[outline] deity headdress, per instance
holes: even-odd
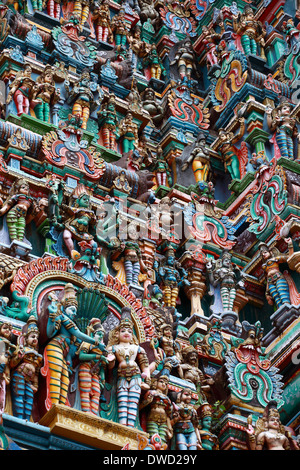
[[[39,334],[39,329],[37,325],[37,319],[34,315],[30,315],[27,321],[26,327],[25,330],[25,335],[27,336],[31,333],[35,333]]]
[[[67,283],[64,289],[64,296],[62,300],[61,299],[61,303],[64,308],[65,309],[70,306],[75,306],[76,308],[78,307],[78,303],[76,295],[76,290],[72,284],[71,283]]]
[[[202,419],[208,416],[211,417],[212,415],[212,408],[210,404],[206,402],[205,402],[201,404],[197,411],[198,411],[199,418]]]

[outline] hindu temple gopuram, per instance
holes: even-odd
[[[300,450],[300,0],[25,0],[0,2],[0,450],[202,451],[253,450]]]

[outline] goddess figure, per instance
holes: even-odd
[[[114,94],[110,94],[109,98],[107,102],[103,104],[98,114],[98,121],[103,139],[103,146],[116,152],[116,140],[118,133],[118,118],[116,110],[116,103]]]
[[[247,431],[249,439],[250,449],[253,450],[299,450],[298,445],[293,441],[291,437],[285,429],[285,427],[281,424],[279,411],[278,411],[276,402],[272,401],[267,405],[262,417],[257,419],[255,430],[252,425],[252,419],[251,414],[248,418],[248,427]]]
[[[253,10],[250,6],[246,6],[243,13],[239,19],[235,18],[234,19],[233,23],[236,34],[241,35],[241,41],[245,54],[248,55],[250,54],[257,55],[257,44],[261,45],[262,52],[261,55],[264,56],[263,45],[264,47],[264,36],[266,35],[266,31],[262,26],[261,22],[255,20]]]
[[[33,88],[32,104],[35,103],[34,110],[37,118],[46,122],[50,121],[49,120],[50,114],[50,106],[56,103],[59,99],[60,95],[59,90],[56,90],[55,86],[55,82],[53,76],[54,74],[52,66],[47,65],[42,73],[38,78]]]
[[[268,245],[262,242],[259,246],[259,250],[263,261],[262,268],[264,270],[266,282],[266,297],[269,304],[273,305],[275,301],[277,308],[278,308],[285,303],[291,304],[289,285],[285,277],[281,272],[279,268],[279,265],[286,262],[289,256],[294,253],[292,239],[287,237],[285,240],[288,245],[289,250],[289,254],[274,254],[272,250],[268,246]]]
[[[30,108],[30,104],[32,97],[34,84],[35,84],[34,80],[31,77],[32,69],[30,65],[26,64],[24,67],[24,69],[17,73],[17,74],[10,86],[10,90],[7,96],[7,104],[9,104],[13,99],[17,109],[17,115],[20,116],[24,113],[25,114],[29,114]]]
[[[266,108],[267,119],[267,123],[271,131],[276,133],[275,136],[280,151],[282,157],[294,160],[294,148],[293,137],[299,137],[299,133],[296,124],[297,121],[295,117],[292,116],[293,105],[288,101],[283,99],[274,111],[270,106]]]
[[[206,140],[204,134],[201,133],[198,137],[195,148],[192,151],[189,157],[183,165],[182,164],[181,170],[185,172],[192,162],[192,167],[196,181],[197,182],[203,181],[207,181],[208,174],[210,166],[210,159],[209,152],[206,146]]]
[[[192,403],[192,391],[187,388],[179,392],[176,402],[175,410],[173,414],[172,423],[175,436],[176,448],[179,450],[197,450],[202,449],[201,439],[199,429],[197,413]]]
[[[49,295],[51,302],[48,308],[49,314],[47,325],[47,335],[50,340],[46,346],[44,352],[44,366],[41,370],[42,375],[47,376],[47,398],[46,405],[49,410],[53,404],[65,404],[68,402],[67,397],[70,379],[69,378],[72,367],[72,360],[76,350],[77,346],[73,346],[75,341],[84,341],[88,343],[99,347],[103,352],[105,348],[103,344],[99,343],[98,339],[81,332],[74,321],[77,313],[78,304],[74,287],[72,284],[66,284],[63,298],[59,303],[57,297],[50,293]]]
[[[109,353],[107,357],[109,363],[108,367],[112,369],[117,361],[118,365],[117,393],[118,413],[118,422],[129,427],[134,427],[136,422],[140,398],[142,389],[149,390],[149,386],[150,376],[148,359],[145,351],[138,343],[133,331],[133,323],[131,317],[130,307],[124,307],[122,310],[122,315],[120,323],[115,329],[110,332],[107,348]]]
[[[219,450],[219,445],[217,436],[211,432],[212,422],[212,407],[208,403],[204,403],[199,407],[200,427],[200,433],[202,444],[203,450]]]
[[[147,421],[146,430],[149,434],[151,438],[155,433],[159,435],[163,444],[167,444],[173,435],[173,431],[171,423],[172,409],[172,401],[167,397],[168,390],[169,376],[163,372],[152,378],[150,390],[146,392],[140,405],[140,410],[146,407],[151,409],[147,413]]]
[[[81,407],[82,411],[98,415],[100,398],[105,382],[105,368],[108,362],[103,352],[97,347],[86,342],[82,342],[77,353],[80,361],[78,377],[79,377],[79,383]],[[105,332],[100,320],[97,317],[90,320],[87,329],[87,333],[89,337],[97,338],[103,345],[103,337]]]
[[[11,384],[13,415],[19,418],[30,420],[33,404],[34,393],[36,393],[38,389],[38,380],[43,358],[38,352],[38,346],[39,330],[37,324],[37,319],[31,315],[27,321],[26,329],[27,331],[19,337],[18,346],[10,362],[10,366],[12,371]]]
[[[26,224],[30,223],[39,211],[37,201],[29,193],[30,189],[28,184],[23,178],[15,181],[11,189],[10,194],[0,210],[0,216],[7,214],[6,218],[9,236],[11,241],[16,240],[23,241],[25,233]]]
[[[122,140],[122,153],[126,153],[136,148],[138,144],[138,126],[133,120],[133,116],[131,112],[128,112],[125,117],[121,122],[119,128],[119,135]]]
[[[83,241],[89,241],[93,239],[93,236],[90,232],[91,228],[95,225],[97,220],[95,214],[90,207],[90,194],[84,185],[79,184],[73,191],[70,206],[66,207],[66,211],[70,215],[65,223],[65,228],[63,234],[63,238],[67,248],[71,256],[74,249],[74,239],[78,242]]]
[[[10,381],[10,360],[14,351],[16,347],[12,342],[12,325],[7,322],[3,322],[0,327],[0,417],[3,413],[5,408],[6,394],[6,388]]]

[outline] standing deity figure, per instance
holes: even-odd
[[[260,44],[261,50],[261,56],[264,57],[264,51],[263,47],[265,43],[264,40],[264,36],[266,35],[266,31],[263,27],[260,21],[258,21],[254,18],[254,14],[253,10],[250,6],[246,6],[243,13],[238,17],[234,16],[233,21],[234,30],[236,34],[241,36],[241,41],[245,54],[248,55],[250,54],[257,55],[257,44]]]
[[[47,3],[47,12],[50,17],[60,20],[61,6],[61,0],[48,0]]]
[[[223,309],[225,311],[233,311],[234,302],[236,297],[236,292],[238,287],[244,287],[244,283],[241,278],[242,274],[240,270],[236,265],[231,262],[232,255],[225,249],[217,262],[209,260],[206,265],[206,272],[207,272],[210,284],[215,287],[220,285],[220,290]]]
[[[142,101],[142,107],[150,114],[153,124],[156,126],[160,125],[161,122],[164,116],[164,111],[163,107],[159,104],[157,103],[154,90],[149,87],[145,89],[141,95]]]
[[[173,60],[170,65],[177,64],[177,67],[180,78],[183,81],[190,81],[191,79],[192,73],[195,68],[195,56],[191,41],[187,38],[178,49]]]
[[[54,71],[52,66],[47,65],[41,75],[37,79],[33,88],[32,105],[37,118],[45,122],[49,122],[50,114],[50,107],[56,103],[57,103],[60,97],[60,93],[59,90],[56,90],[54,78]]]
[[[158,274],[162,281],[162,290],[163,292],[165,305],[168,307],[172,307],[176,308],[176,303],[178,296],[179,288],[184,285],[189,285],[189,281],[187,279],[187,275],[186,271],[181,267],[181,274],[176,266],[177,266],[174,249],[169,247],[166,252],[166,256],[164,265],[158,268]]]
[[[215,52],[217,44],[221,39],[222,35],[223,34],[218,34],[214,31],[215,30],[204,25],[202,28],[202,35],[203,37],[202,42],[204,43],[206,51],[206,59],[211,67],[219,63],[216,55]]]
[[[247,163],[248,157],[247,146],[242,152],[237,150],[237,149],[234,145],[237,141],[241,139],[244,134],[245,130],[245,122],[244,118],[240,118],[240,128],[238,133],[236,134],[230,131],[226,131],[225,129],[219,129],[219,142],[217,148],[221,154],[224,160],[225,169],[229,172],[232,179],[240,179],[245,172],[245,168]]]
[[[88,0],[75,0],[74,5],[73,11],[73,15],[77,16],[81,29],[82,29],[85,23],[88,19],[90,11],[90,8],[93,2],[94,1]]]
[[[152,43],[150,51],[148,52],[146,56],[143,60],[143,65],[145,68],[149,67],[150,69],[150,77],[159,80],[164,77],[165,77],[166,73],[165,66],[164,68],[163,63],[160,57],[157,52],[156,45]]]
[[[44,352],[44,365],[40,372],[47,377],[47,396],[46,405],[48,409],[57,404],[68,404],[67,396],[75,351],[74,341],[84,341],[88,343],[99,347],[102,352],[105,349],[104,344],[99,343],[98,339],[88,335],[80,331],[75,322],[77,313],[78,303],[74,286],[69,283],[65,285],[62,299],[59,303],[56,296],[52,293],[48,294],[51,302],[48,308],[49,315],[47,325],[47,336],[50,340],[46,346]]]
[[[133,120],[133,116],[131,112],[128,112],[125,117],[120,123],[119,128],[119,135],[122,140],[122,153],[126,153],[130,151],[135,149],[138,145],[138,126]]]
[[[112,43],[113,39],[113,36],[110,24],[110,16],[109,1],[105,0],[101,3],[97,3],[93,11],[91,18],[94,24],[95,32],[97,41],[107,42]]]
[[[105,369],[108,362],[103,352],[97,347],[86,342],[82,342],[77,353],[80,362],[78,374],[78,379],[80,394],[81,411],[88,412],[98,416],[99,412],[99,405],[101,397],[101,393],[104,388],[105,382]],[[88,324],[86,333],[91,337],[96,338],[102,345],[105,331],[99,319],[97,318],[92,318]]]
[[[3,322],[0,327],[0,417],[3,413],[5,408],[6,398],[6,390],[7,386],[10,382],[10,360],[14,351],[16,347],[12,342],[12,325],[7,322]]]
[[[176,450],[202,450],[201,438],[199,430],[198,419],[197,413],[192,403],[192,390],[186,388],[179,392],[178,394],[172,421],[175,436]]]
[[[30,420],[33,406],[34,395],[38,389],[39,374],[43,358],[38,352],[38,346],[39,330],[37,324],[37,320],[35,316],[30,316],[27,321],[26,330],[19,338],[17,347],[10,362],[11,372],[11,383],[12,403],[13,413],[17,418]]]
[[[151,48],[151,47],[148,43],[144,42],[141,38],[141,30],[139,27],[135,27],[133,34],[129,35],[128,36],[128,41],[130,48],[132,56],[132,61],[133,69],[137,71],[138,63],[138,58],[140,57],[144,57]]]
[[[198,395],[198,402],[206,401],[206,397],[205,392],[208,392],[213,381],[212,379],[206,379],[203,372],[199,369],[198,364],[198,353],[196,349],[192,346],[187,346],[181,350],[182,360],[178,368],[179,376],[183,379],[194,384]]]
[[[89,72],[86,68],[81,74],[78,80],[74,84],[73,88],[70,93],[67,86],[68,98],[68,102],[73,104],[72,111],[71,115],[77,116],[82,119],[81,129],[86,129],[88,120],[92,109],[95,104],[100,104],[94,97],[94,92],[98,91],[99,93],[100,90],[96,82],[92,80]]]
[[[171,187],[172,183],[172,178],[170,169],[168,164],[164,157],[162,148],[159,144],[156,151],[156,155],[154,156],[154,160],[149,169],[149,170],[155,174],[155,177],[157,186],[162,186],[160,185],[167,186],[167,182]]]
[[[125,46],[127,42],[127,38],[129,30],[129,25],[126,20],[125,16],[125,12],[123,9],[119,9],[121,10],[115,15],[113,17],[111,21],[111,29],[114,34],[115,43],[116,47],[121,45]]]
[[[44,0],[31,0],[32,2],[32,7],[34,11],[41,11],[43,10],[43,6]]]
[[[6,220],[8,229],[8,233],[11,241],[17,240],[20,241],[24,241],[26,224],[32,221],[39,211],[37,201],[29,193],[30,189],[28,183],[23,179],[19,179],[14,182],[9,195],[0,210],[0,217],[6,214]]]
[[[173,334],[173,328],[171,324],[167,323],[163,323],[160,327],[159,331],[159,335],[158,342],[160,354],[160,362],[156,365],[160,368],[162,367],[166,370],[170,371],[174,368],[179,368],[182,358],[180,352],[180,344],[174,339]]]
[[[203,450],[219,450],[219,445],[217,436],[211,432],[212,424],[212,408],[210,404],[206,402],[201,405],[198,409],[200,429],[200,433],[202,444]]]
[[[17,73],[15,78],[10,86],[10,90],[7,96],[7,105],[13,100],[16,106],[17,111],[17,115],[20,116],[23,114],[30,114],[30,104],[32,97],[33,89],[35,82],[31,77],[32,69],[30,65],[26,64],[23,69]]]
[[[74,240],[78,242],[85,241],[91,241],[94,236],[90,233],[93,229],[97,221],[95,213],[90,207],[90,193],[84,185],[78,184],[71,195],[70,205],[65,207],[68,217],[65,223],[65,228],[63,232],[63,238],[66,246],[71,257],[74,249]]]
[[[105,147],[111,150],[116,151],[116,141],[118,133],[118,118],[116,110],[116,102],[114,94],[110,94],[108,101],[103,104],[98,114],[98,123],[100,127],[100,131],[102,135],[104,148]]]
[[[268,248],[268,245],[262,242],[259,245],[259,251],[262,258],[262,268],[265,274],[266,286],[266,296],[267,300],[270,305],[276,304],[277,308],[286,303],[290,304],[291,302],[289,286],[288,282],[284,275],[279,268],[279,264],[287,262],[288,257],[294,253],[293,244],[291,238],[286,238],[285,241],[288,245],[289,250],[288,254],[282,254],[276,250]]]
[[[173,435],[173,431],[171,423],[172,411],[172,403],[167,395],[168,391],[169,375],[163,372],[152,377],[150,390],[145,393],[140,405],[140,410],[146,407],[147,411],[146,424],[146,430],[149,434],[150,438],[155,434],[159,435],[163,444],[167,444]]]
[[[135,427],[138,412],[138,408],[142,389],[149,390],[150,373],[148,359],[145,351],[138,343],[138,341],[134,334],[130,307],[123,307],[122,312],[121,320],[118,326],[110,332],[107,348],[108,352],[109,368],[113,368],[117,361],[118,367],[117,390],[118,418],[118,422],[129,427]]]
[[[294,147],[293,138],[298,137],[299,139],[299,134],[296,123],[297,123],[297,118],[292,115],[293,106],[290,102],[285,99],[282,99],[279,105],[274,111],[271,107],[267,106],[266,109],[267,119],[267,123],[271,131],[271,132],[275,132],[276,141],[280,150],[281,156],[285,158],[294,160]]]
[[[254,429],[252,425],[252,416],[248,416],[248,426],[247,430],[250,450],[299,450],[298,445],[293,440],[290,434],[286,430],[280,419],[280,414],[277,408],[277,403],[274,401],[270,401],[265,409],[262,417],[258,418]]]
[[[198,137],[195,148],[192,151],[188,159],[183,164],[181,168],[182,171],[186,171],[190,164],[192,163],[192,167],[196,181],[197,182],[203,181],[206,182],[207,180],[208,174],[210,167],[210,160],[209,151],[206,145],[206,140],[205,135],[201,133]]]

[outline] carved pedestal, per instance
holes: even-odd
[[[43,417],[40,421],[39,424],[50,428],[51,433],[103,450],[121,450],[127,443],[130,450],[138,450],[138,445],[139,439],[147,439],[147,434],[134,428],[130,428],[120,424],[89,414],[71,408],[63,405],[54,405]]]

